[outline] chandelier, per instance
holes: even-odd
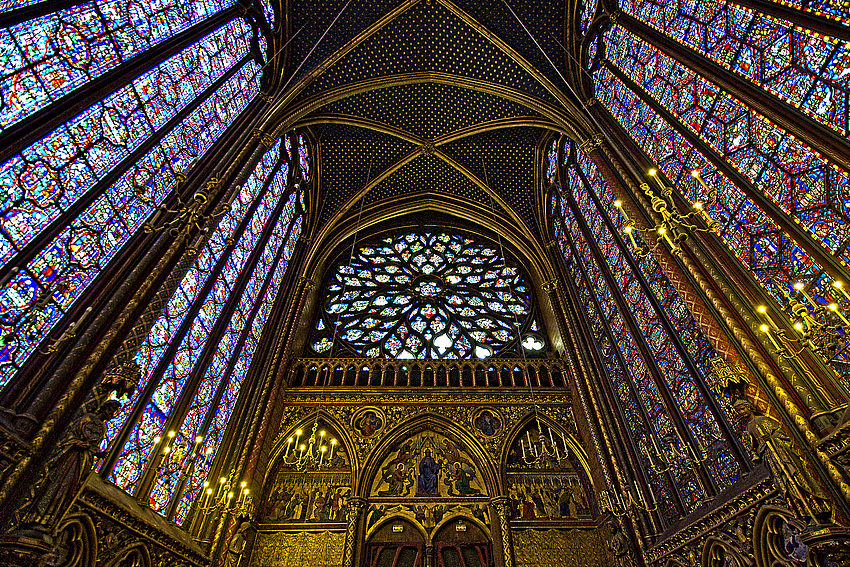
[[[562,458],[558,442],[564,447],[564,457],[568,456],[568,451],[566,442],[560,434],[555,434],[551,428],[547,427],[548,435],[548,444],[538,418],[537,422],[538,428],[538,435],[537,439],[533,439],[530,431],[526,431],[528,447],[526,449],[526,440],[520,439],[522,455],[522,461],[528,466],[533,466],[539,468],[551,467],[557,465]]]
[[[294,468],[299,471],[304,471],[309,469],[316,470],[323,468],[330,467],[338,441],[334,438],[330,437],[325,430],[318,430],[318,415],[308,439],[302,441],[303,429],[296,430],[294,436],[290,436],[287,440],[287,444],[283,458],[283,463]]]

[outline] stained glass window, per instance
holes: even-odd
[[[622,27],[614,26],[604,34],[605,62],[593,72],[596,96],[687,199],[706,203],[706,213],[719,223],[721,239],[793,319],[788,297],[795,295],[794,282],[803,282],[818,303],[826,305],[837,300],[825,271],[751,199],[730,180],[739,175],[750,182],[750,190],[761,192],[842,261],[850,260],[850,223],[844,197],[850,185],[850,176],[807,145],[702,76],[666,55]],[[730,4],[704,3],[694,12],[686,2],[660,10],[660,4],[634,0],[626,6],[653,22],[679,22],[663,31],[711,57],[727,56],[729,65],[745,56],[759,58],[745,47],[758,39],[765,55],[755,63],[766,77],[806,86],[805,98],[797,88],[801,105],[818,91],[816,75],[845,74],[849,63],[839,57],[842,47],[828,47],[829,56],[813,55],[826,39],[795,27],[790,37],[787,26],[770,27],[750,11],[735,12],[747,21],[746,30],[731,32]],[[806,64],[807,59],[786,53],[786,48],[767,48],[769,41],[786,37],[788,42],[774,45],[812,45],[803,50],[821,63],[809,78],[800,78],[787,65]],[[829,363],[850,383],[847,353],[841,353]],[[846,107],[845,92],[837,88],[826,98]],[[708,28],[690,21],[707,19],[723,25]],[[844,118],[830,125],[841,131],[847,126]],[[708,188],[717,188],[717,198],[710,202]],[[731,33],[739,44],[722,34]],[[679,29],[687,20],[686,32]]]
[[[248,20],[237,18],[167,58],[0,165],[0,178],[5,188],[0,225],[0,262],[20,267],[0,290],[0,325],[3,337],[0,347],[0,387],[4,386],[92,281],[176,186],[176,174],[188,172],[259,92],[260,66],[249,57],[249,42],[253,32]],[[107,34],[97,38],[120,51],[116,64],[231,4],[212,0],[183,3],[175,11],[171,0],[141,7],[121,1],[78,6],[38,19],[63,23],[72,14]],[[65,71],[43,58],[69,56],[49,48],[55,37],[42,38],[36,32],[19,26],[21,35],[29,33],[30,44],[6,29],[10,61],[16,61],[17,46],[25,45],[31,54],[41,50],[28,68],[33,72],[50,68],[54,86]],[[28,92],[27,81],[7,77],[16,94]],[[48,243],[40,249],[30,250],[36,237]],[[3,95],[0,100],[7,110],[15,97]],[[88,17],[77,12],[96,9],[100,15]],[[62,49],[74,47],[72,36],[61,44]],[[151,17],[155,19],[147,31],[142,24]],[[68,216],[71,210],[83,211],[75,218]],[[46,97],[40,104],[47,104],[56,98]]]
[[[136,392],[126,401],[120,414],[108,424],[107,438],[101,447],[117,451],[114,467],[104,472],[108,479],[130,493],[137,492],[141,478],[156,455],[164,455],[153,475],[151,493],[142,495],[156,512],[182,523],[210,469],[270,311],[301,230],[303,214],[301,192],[293,188],[289,172],[291,163],[280,139],[259,160],[226,213],[178,287],[135,355],[144,376]]]
[[[587,33],[589,25],[593,19],[597,8],[598,0],[582,0],[581,7],[580,27],[582,34]]]
[[[623,28],[616,25],[606,33],[608,63],[640,86],[660,105],[675,116],[689,129],[805,228],[830,251],[835,253],[844,261],[850,260],[850,252],[845,248],[850,241],[850,220],[842,197],[850,187],[850,176],[843,170],[827,161],[805,143],[791,135],[697,73],[678,63]]]
[[[821,35],[788,22],[730,2],[699,2],[695,0],[621,0],[620,8],[639,19],[800,109],[808,115],[844,135],[848,133],[848,87],[845,75],[850,66],[850,49],[845,41]]]
[[[135,163],[112,185],[101,194],[0,290],[0,303],[3,313],[0,323],[5,341],[0,353],[0,384],[5,384],[72,304],[176,185],[176,172],[189,171],[259,91],[259,66],[251,60],[241,67],[224,83]],[[35,312],[31,309],[45,293],[54,299],[43,312]]]
[[[75,6],[0,30],[0,47],[3,63],[0,73],[0,132],[29,115],[142,52],[233,4],[235,0],[165,0],[158,2],[137,2],[129,0],[100,0]]]
[[[741,473],[740,465],[730,453],[729,444],[707,402],[705,382],[710,370],[709,360],[713,349],[658,264],[651,256],[636,262],[615,238],[612,227],[619,228],[610,187],[587,156],[571,144],[566,155],[567,177],[564,190],[571,192],[614,281],[642,337],[634,337],[628,329],[587,241],[564,197],[552,201],[560,210],[556,232],[594,329],[602,357],[610,367],[610,374],[637,443],[647,447],[646,428],[640,416],[644,414],[660,436],[675,435],[669,412],[677,412],[698,444],[705,449],[707,470],[719,488],[728,487]],[[673,472],[680,501],[689,511],[702,501],[704,494],[692,474],[684,466]],[[664,380],[664,387],[675,402],[675,408],[664,403],[635,342],[644,341],[652,355],[652,362]],[[684,354],[676,348],[662,319],[662,315],[671,319],[672,332],[683,338]],[[585,275],[578,277],[581,271],[569,247],[568,239],[572,239]],[[623,381],[623,371],[628,373],[634,387],[632,392]],[[635,262],[650,291],[644,288],[631,262]],[[634,411],[635,396],[641,401],[642,412]],[[662,507],[671,515],[675,508],[668,502]],[[656,478],[655,489],[665,490],[662,480]],[[620,354],[612,353],[611,342]],[[596,296],[597,302],[591,301],[590,292]],[[692,374],[692,367],[696,368],[700,375]],[[690,357],[691,367],[686,362],[684,356]],[[732,417],[728,413],[723,415],[727,421]]]
[[[485,358],[518,349],[518,339],[527,335],[535,324],[532,298],[525,276],[516,265],[501,256],[498,246],[469,236],[442,232],[410,232],[383,237],[356,249],[350,260],[347,256],[338,263],[326,285],[318,333],[311,346],[318,354],[334,354],[405,359],[445,358],[450,359]]]

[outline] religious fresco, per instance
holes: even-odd
[[[496,410],[485,408],[477,411],[473,418],[473,427],[486,437],[492,437],[498,434],[501,430],[503,426],[504,420]]]
[[[287,464],[294,459],[281,456],[262,515],[263,523],[338,523],[346,521],[345,512],[348,501],[352,494],[351,483],[351,465],[344,444],[339,443],[329,463],[320,468],[307,471],[299,470],[297,463]],[[325,431],[334,438],[339,439],[337,434],[320,421],[318,429]]]
[[[576,457],[566,434],[544,424],[540,425],[533,421],[520,430],[514,439],[509,450],[505,478],[506,488],[511,504],[511,516],[513,521],[558,521],[591,519],[595,514],[589,479]]]
[[[483,478],[462,444],[435,432],[420,432],[411,437],[399,441],[379,468],[371,490],[372,497],[391,497],[436,498],[457,497],[462,498],[486,495]]]
[[[385,418],[382,412],[376,408],[364,408],[356,414],[352,420],[352,428],[355,433],[362,437],[367,438],[371,437],[382,430],[385,422]]]

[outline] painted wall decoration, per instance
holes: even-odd
[[[591,519],[596,513],[589,479],[573,448],[572,438],[567,434],[545,424],[540,427],[533,421],[524,426],[513,439],[507,458],[505,479],[506,489],[511,501],[512,517],[513,521],[557,521]],[[553,456],[535,460],[531,456],[544,454],[544,446],[545,452]]]
[[[416,434],[397,443],[380,467],[372,486],[371,493],[372,497],[395,498],[400,497],[433,498],[486,496],[486,491],[481,474],[461,443],[435,432],[425,431]]]
[[[481,433],[487,437],[493,437],[502,429],[503,419],[496,410],[486,408],[478,411],[473,418],[473,426]]]
[[[303,523],[342,523],[346,521],[345,510],[352,491],[351,486],[352,481],[350,459],[344,444],[340,443],[336,449],[330,466],[308,472],[300,471],[280,460],[263,509],[262,522],[276,524]],[[332,438],[339,439],[339,435],[320,420],[317,430],[325,430]]]
[[[356,413],[352,421],[352,428],[356,434],[366,438],[371,437],[383,429],[385,418],[383,414],[379,409],[373,408],[365,408]]]

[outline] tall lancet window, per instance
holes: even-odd
[[[154,212],[174,192],[179,174],[188,174],[259,93],[265,39],[252,16],[241,17],[232,0],[195,0],[62,2],[57,12],[55,2],[16,0],[3,2],[3,20],[8,26],[0,30],[0,180],[0,337],[0,387],[7,385],[53,329],[68,322],[70,309]]]
[[[637,453],[643,460],[645,479],[658,502],[662,517],[668,524],[736,481],[742,471],[743,459],[730,426],[731,414],[723,399],[715,397],[707,385],[714,350],[656,260],[651,255],[641,258],[633,256],[619,236],[622,220],[615,207],[611,189],[591,160],[572,143],[565,145],[563,177],[552,195],[554,232],[562,250],[584,317],[595,339],[597,352],[619,403],[617,409],[627,424]],[[703,462],[691,467],[686,459],[673,463],[667,472],[659,471],[656,447],[672,442],[686,452],[693,451]]]
[[[720,239],[795,322],[792,303],[799,300],[821,324],[829,320],[828,305],[846,303],[823,268],[825,263],[846,268],[850,258],[850,214],[847,209],[850,175],[844,166],[848,125],[848,74],[850,70],[850,50],[840,36],[850,22],[843,4],[829,1],[782,4],[802,10],[798,22],[791,9],[784,20],[729,1],[621,0],[622,18],[602,31],[601,42],[590,37],[592,58],[588,62],[597,97],[684,198],[705,203],[708,215],[719,223]],[[832,357],[831,364],[850,385],[850,361],[845,350]],[[806,27],[806,22],[819,28],[817,33]],[[813,299],[810,303],[795,284]]]
[[[100,469],[109,481],[145,500],[157,512],[182,524],[208,475],[256,349],[258,342],[301,232],[304,200],[301,182],[294,174],[299,162],[298,150],[307,143],[302,137],[302,143],[289,144],[280,139],[259,159],[218,225],[172,295],[163,312],[134,356],[142,371],[142,381],[130,399],[126,400],[119,416],[110,422],[103,446],[109,452]]]

